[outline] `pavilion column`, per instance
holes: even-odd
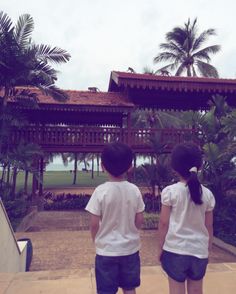
[[[38,158],[35,158],[33,164],[33,169],[34,171],[32,179],[32,199],[34,199],[36,195],[36,191],[37,191],[39,185],[37,176],[39,171],[39,163]]]
[[[42,196],[43,194],[43,185],[44,169],[44,158],[42,157],[40,158],[39,167],[40,178],[39,189],[39,196]]]
[[[127,117],[127,143],[128,145],[132,145],[131,138],[131,114],[132,113],[128,112]]]
[[[37,185],[37,179],[35,173],[33,173],[32,182],[32,201],[34,199],[36,195]]]

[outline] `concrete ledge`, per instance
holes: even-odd
[[[75,294],[79,293],[86,294],[96,294],[96,289],[95,276],[93,268],[89,268],[84,270],[68,270],[37,272],[33,272],[10,274],[0,273],[0,294],[24,294],[28,293],[33,294]],[[218,267],[214,270],[208,271],[204,280],[204,293],[211,294],[217,294],[221,293],[228,294],[236,293],[236,263],[230,264],[231,268],[226,268],[225,264],[218,264]],[[160,266],[149,266],[141,268],[141,286],[137,290],[137,294],[149,294],[158,293],[165,294],[169,293],[168,288],[168,281]],[[117,294],[123,293],[120,288]]]
[[[31,212],[24,217],[19,225],[16,230],[16,232],[23,232],[27,231],[27,229],[31,226],[32,222],[32,221],[35,217],[38,212],[37,206],[36,206],[32,207],[32,208]]]
[[[214,237],[213,240],[213,244],[220,248],[225,250],[225,251],[229,252],[234,255],[236,256],[236,247],[235,247],[231,245],[226,243],[218,238]]]

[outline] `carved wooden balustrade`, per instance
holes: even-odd
[[[150,139],[156,136],[161,144],[166,144],[165,152],[170,152],[173,146],[190,138],[194,134],[194,130],[190,129],[138,129],[130,128],[132,129],[111,127],[84,127],[62,126],[46,126],[42,127],[30,126],[19,130],[15,129],[12,135],[12,144],[16,144],[20,141],[30,142],[39,144],[44,151],[71,152],[99,152],[106,143],[116,141],[120,141],[131,146],[135,152],[145,153],[148,152],[153,152],[150,142]]]

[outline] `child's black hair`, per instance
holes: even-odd
[[[107,144],[104,148],[101,155],[101,161],[104,167],[107,171],[109,173],[113,176],[117,177],[120,176],[126,172],[127,172],[130,167],[131,167],[134,156],[132,151],[130,147],[122,143],[118,142]]]
[[[191,198],[194,203],[198,205],[202,205],[202,190],[201,185],[198,179],[197,172],[189,170],[194,167],[199,170],[202,164],[202,155],[201,151],[198,146],[192,143],[183,143],[178,145],[173,149],[171,157],[171,165],[174,170],[187,181],[187,185],[189,189]]]

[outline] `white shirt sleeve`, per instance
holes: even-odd
[[[171,199],[171,191],[169,187],[167,187],[163,189],[161,193],[161,203],[166,206],[172,206]]]
[[[99,216],[101,216],[102,212],[101,214],[101,204],[99,200],[99,193],[97,189],[96,188],[92,195],[86,207],[85,206],[85,210],[86,210],[92,214]]]
[[[209,190],[207,205],[207,207],[206,211],[212,211],[214,209],[215,205],[215,199],[211,191]]]
[[[140,191],[141,190],[138,190],[139,194],[138,192],[138,200],[137,213],[143,212],[145,208],[145,206],[142,195]]]

